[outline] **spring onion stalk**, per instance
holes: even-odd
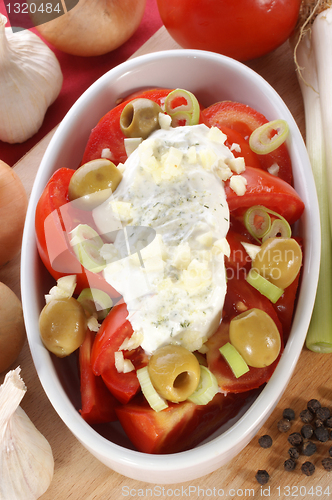
[[[204,405],[208,404],[219,391],[218,383],[216,378],[208,368],[204,365],[200,365],[200,370],[201,374],[200,379],[198,386],[188,399],[190,401],[198,405]]]
[[[330,193],[332,185],[332,95],[331,89],[332,73],[332,1],[322,1],[314,2],[303,1],[302,11],[308,18],[295,49],[295,59],[298,69],[298,79],[304,101],[306,137],[306,145],[314,176],[319,203],[322,240],[321,245],[321,265],[315,304],[306,339],[306,345],[309,350],[321,353],[332,353],[332,233],[331,228],[332,216],[332,198]]]

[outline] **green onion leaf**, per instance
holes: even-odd
[[[157,412],[167,408],[168,406],[164,398],[161,397],[155,389],[151,381],[148,370],[147,366],[137,370],[137,375],[141,388],[141,389],[151,408]]]
[[[212,373],[206,366],[200,365],[200,380],[198,386],[192,395],[187,399],[190,401],[198,405],[205,405],[211,401],[215,395],[219,390],[218,383],[216,377]]]
[[[237,350],[231,343],[228,342],[218,349],[229,365],[235,377],[238,378],[240,377],[249,371],[249,367],[241,355]]]
[[[256,289],[263,295],[267,297],[272,303],[276,303],[285,291],[278,287],[259,274],[253,267],[246,276],[246,281]]]

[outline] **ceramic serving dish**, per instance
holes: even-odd
[[[318,277],[320,248],[319,211],[310,164],[301,134],[290,112],[280,97],[268,83],[248,67],[232,59],[209,52],[190,50],[173,50],[137,57],[116,67],[104,75],[89,88],[72,107],[56,131],[43,158],[35,180],[28,209],[22,247],[21,276],[22,300],[29,344],[37,372],[45,392],[61,419],[82,444],[98,459],[112,469],[128,477],[152,483],[178,483],[200,477],[221,467],[241,451],[258,431],[274,409],[290,380],[303,346],[313,307]],[[77,412],[79,394],[77,370],[69,364],[65,370],[59,368],[59,361],[49,354],[41,342],[38,329],[38,316],[44,304],[44,295],[54,283],[42,265],[36,247],[34,221],[36,204],[48,180],[54,171],[61,166],[71,168],[79,164],[90,132],[102,116],[115,105],[118,99],[146,87],[183,88],[192,91],[202,104],[206,106],[220,100],[233,100],[245,103],[262,113],[270,120],[282,118],[288,122],[290,130],[289,149],[292,161],[296,189],[307,207],[299,225],[299,230],[304,239],[305,255],[301,285],[296,311],[290,336],[280,361],[272,377],[264,388],[242,411],[237,417],[216,432],[200,446],[184,452],[168,455],[148,455],[134,450],[117,424],[92,429]]]

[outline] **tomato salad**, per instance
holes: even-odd
[[[301,272],[303,248],[301,237],[293,233],[293,226],[303,213],[305,206],[293,187],[292,165],[285,141],[289,127],[282,119],[270,123],[262,114],[242,103],[223,101],[204,108],[192,93],[181,89],[151,89],[129,96],[103,116],[91,133],[80,164],[75,170],[59,167],[47,184],[36,208],[36,233],[39,256],[57,283],[46,297],[46,304],[40,315],[40,333],[45,346],[58,358],[78,356],[81,399],[80,414],[91,426],[118,421],[137,450],[148,453],[170,453],[192,448],[237,414],[254,392],[261,389],[275,370],[290,332]]]

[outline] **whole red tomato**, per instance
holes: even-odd
[[[296,24],[300,8],[301,0],[156,0],[163,23],[173,39],[184,48],[201,49],[220,53],[241,61],[245,61],[259,57],[268,53],[275,49],[288,39]]]

